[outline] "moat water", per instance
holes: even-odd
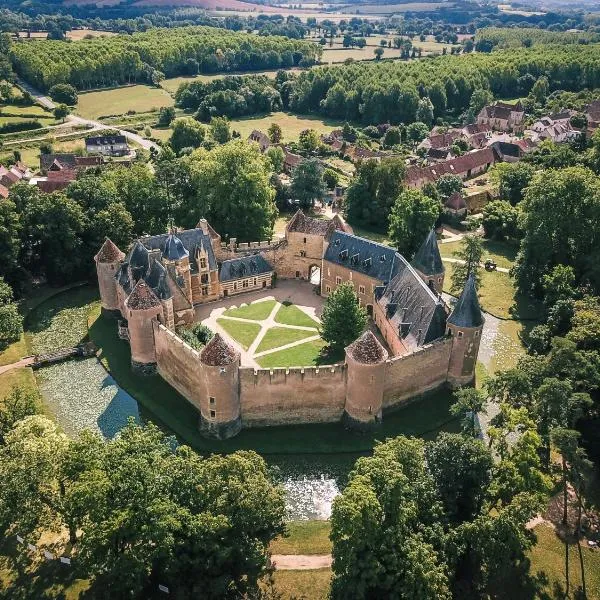
[[[122,389],[95,358],[77,361],[70,361],[41,369],[37,373],[39,386],[50,409],[67,434],[75,436],[85,428],[100,432],[105,438],[113,438],[131,417],[137,422],[153,420],[151,415],[147,414],[134,398]],[[359,454],[293,455],[272,457],[264,456],[268,463],[273,469],[274,476],[286,488],[288,518],[292,520],[329,519],[333,499],[344,485],[348,474]]]

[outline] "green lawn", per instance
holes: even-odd
[[[318,327],[318,323],[295,305],[291,304],[287,305],[282,305],[279,309],[275,316],[275,321],[282,324],[309,327]]]
[[[264,368],[289,367],[309,366],[319,364],[319,359],[321,355],[321,351],[325,344],[321,339],[309,342],[284,350],[272,353],[256,359],[259,365]]]
[[[277,302],[274,300],[265,300],[241,306],[237,308],[230,308],[223,313],[224,316],[240,318],[259,321],[265,320],[271,313]]]
[[[105,116],[120,115],[125,114],[129,111],[142,112],[154,111],[164,106],[173,106],[174,102],[172,97],[164,89],[141,85],[132,86],[92,92],[81,93],[75,111],[79,116],[90,119],[97,119]]]
[[[224,319],[217,319],[217,323],[233,338],[246,350],[248,349],[260,331],[261,328],[259,324],[249,323]]]
[[[274,575],[275,591],[279,593],[282,600],[327,600],[329,597],[329,591],[331,576],[331,569],[326,569],[308,570],[296,571],[298,570],[280,571],[275,571]]]
[[[514,263],[518,249],[518,245],[505,242],[500,242],[493,240],[483,240],[483,245],[484,251],[483,256],[483,260],[491,259],[496,262],[499,267],[504,268],[511,268]],[[461,246],[461,242],[455,241],[456,242],[439,243],[440,254],[444,257],[454,258],[454,252],[458,250]]]
[[[285,328],[281,327],[273,327],[268,330],[257,348],[256,353],[258,353],[299,341],[303,339],[317,335],[317,331],[310,332],[312,331]],[[294,350],[291,348],[287,350]]]
[[[310,521],[293,521],[287,523],[287,536],[278,538],[271,543],[270,550],[272,554],[290,554],[319,555],[331,553],[332,546],[329,536],[331,529],[330,521],[312,520]]]

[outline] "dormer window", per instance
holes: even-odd
[[[339,253],[339,258],[342,260],[346,260],[348,257],[348,251],[346,248]]]
[[[366,269],[370,268],[372,264],[372,259],[370,258],[368,258],[363,261],[363,265]]]
[[[381,255],[380,258],[380,262],[382,262],[382,263],[386,261],[386,259],[385,255]]]
[[[201,269],[205,269],[207,265],[206,260],[206,258],[200,258],[200,267]]]
[[[341,245],[340,244],[340,240],[338,239],[337,239],[334,241],[334,245],[337,246]]]

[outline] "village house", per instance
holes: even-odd
[[[30,169],[20,161],[17,161],[14,165],[7,167],[0,165],[0,197],[7,199],[10,193],[9,190],[13,185],[30,180],[32,175]]]
[[[592,135],[599,126],[600,128],[600,100],[595,100],[588,105],[586,109],[585,113],[587,120],[587,131],[588,135]]]
[[[263,153],[270,147],[271,143],[268,135],[258,130],[253,130],[247,139],[258,144],[262,153]]]
[[[534,142],[539,142],[547,140],[556,143],[560,143],[571,142],[581,135],[581,131],[573,128],[570,121],[571,117],[570,110],[566,112],[543,117],[535,122],[525,131],[525,135]]]
[[[506,103],[498,101],[491,105],[485,106],[480,112],[477,117],[477,125],[489,126],[493,130],[518,133],[523,131],[525,112],[524,108],[520,101],[514,104]]]
[[[125,136],[121,135],[116,135],[114,136],[106,136],[90,137],[85,139],[86,151],[91,154],[97,153],[106,156],[118,157],[128,155],[130,150]]]
[[[457,191],[450,195],[444,203],[444,213],[454,218],[463,219],[467,216],[468,208],[466,202],[462,193]]]

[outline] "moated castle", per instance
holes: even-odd
[[[365,429],[381,421],[383,413],[442,386],[456,387],[472,383],[484,321],[472,277],[468,281],[452,312],[440,296],[445,274],[434,231],[430,232],[411,264],[392,248],[358,237],[338,216],[331,220],[314,219],[298,211],[288,224],[282,241],[239,244],[233,238],[227,245],[203,218],[195,229],[137,239],[126,256],[109,238],[95,257],[103,312],[118,316],[118,334],[130,342],[132,369],[143,374],[158,373],[198,409],[200,430],[207,436],[223,439],[237,434],[242,427],[342,421],[350,427]],[[195,307],[224,297],[273,286],[274,277],[308,280],[314,268],[321,268],[321,295],[326,296],[343,282],[351,282],[386,343],[388,350],[370,330],[346,348],[346,362],[330,366],[265,369],[241,366],[239,352],[217,333],[201,351],[194,350],[175,334],[175,327],[195,322]]]

